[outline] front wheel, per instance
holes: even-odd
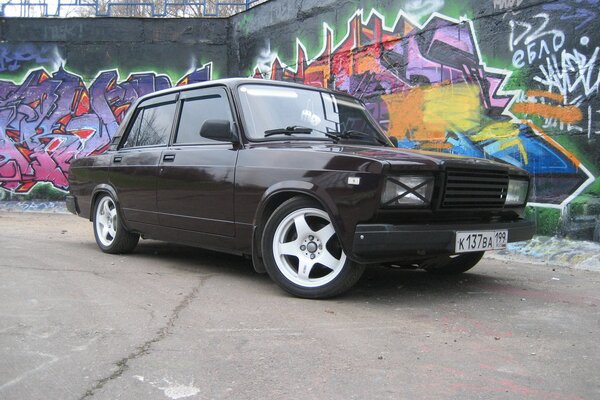
[[[463,273],[471,269],[480,261],[484,254],[484,252],[473,252],[451,256],[441,256],[437,258],[425,261],[420,267],[430,273],[438,275],[455,275]]]
[[[364,265],[355,263],[349,260],[343,250],[329,216],[315,201],[305,198],[292,198],[278,207],[269,218],[265,226],[262,242],[262,248],[265,267],[271,278],[283,289],[296,296],[306,298],[329,298],[340,294],[348,290],[358,281],[365,269]]]
[[[109,194],[101,194],[96,203],[93,222],[95,239],[98,245],[103,252],[114,254],[130,253],[136,246],[139,240],[139,235],[126,230],[121,221],[117,210],[115,202]]]

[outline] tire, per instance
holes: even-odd
[[[101,194],[97,200],[94,209],[94,216],[93,221],[95,240],[101,250],[106,253],[115,254],[123,254],[132,252],[139,240],[139,235],[126,230],[122,223],[114,200],[110,194]]]
[[[455,275],[463,273],[471,269],[480,261],[484,254],[484,252],[474,252],[451,256],[443,256],[433,259],[425,261],[420,267],[430,273],[438,275]]]
[[[307,198],[295,197],[281,204],[271,215],[266,223],[262,240],[262,252],[266,270],[270,277],[283,289],[293,295],[304,298],[317,299],[329,298],[340,294],[350,289],[362,276],[365,266],[351,261],[345,256],[329,216],[316,202]]]

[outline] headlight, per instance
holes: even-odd
[[[434,181],[433,176],[396,176],[387,178],[381,200],[381,204],[386,207],[401,206],[426,206],[430,204],[433,191]]]
[[[524,205],[527,200],[527,194],[528,190],[529,182],[525,180],[511,179],[510,178],[507,192],[505,204],[508,205]]]

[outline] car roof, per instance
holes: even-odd
[[[234,89],[243,84],[261,84],[274,86],[293,87],[304,89],[331,92],[342,95],[352,97],[352,96],[345,92],[312,86],[298,83],[274,80],[255,78],[225,78],[223,79],[212,80],[168,88],[147,94],[138,99],[137,104],[140,104],[142,101],[167,94],[178,93],[184,91],[211,87],[219,85],[228,87]]]

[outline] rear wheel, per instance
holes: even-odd
[[[480,261],[484,254],[484,252],[474,252],[451,256],[442,256],[425,261],[420,267],[430,273],[438,275],[453,275],[463,273],[471,269]]]
[[[364,271],[365,266],[351,261],[346,257],[329,216],[315,201],[305,198],[292,198],[277,208],[269,218],[265,226],[262,243],[263,256],[266,270],[272,279],[283,289],[296,296],[306,298],[326,298],[338,295],[351,288],[359,279]]]
[[[139,235],[126,230],[121,221],[117,210],[115,202],[110,194],[101,194],[96,203],[93,222],[95,238],[97,243],[101,250],[107,253],[116,254],[130,253],[136,246],[139,240]]]

